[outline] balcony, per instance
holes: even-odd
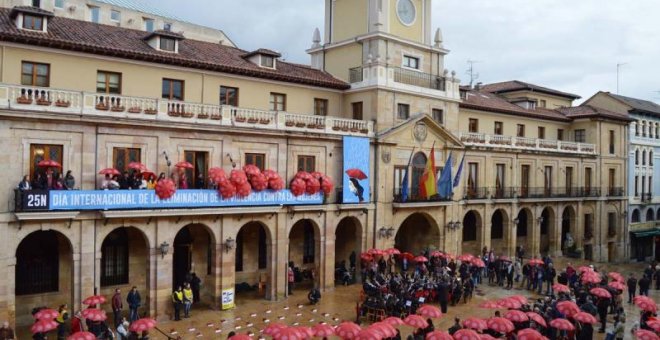
[[[113,119],[128,119],[149,122],[184,123],[224,127],[239,127],[254,130],[264,130],[339,135],[374,136],[373,122],[335,117],[241,108],[231,106],[172,101],[160,99],[91,93],[4,84],[0,84],[0,108],[73,115],[94,119],[101,117]]]
[[[446,79],[443,77],[434,75],[420,72],[416,70],[400,68],[401,67],[393,67],[394,75],[394,81],[399,83],[432,89],[442,91],[446,91],[446,85],[445,87]]]
[[[466,187],[464,193],[465,191],[464,198],[466,200],[474,200],[485,199],[489,198],[489,192],[488,188],[482,187]]]
[[[458,132],[453,132],[465,145],[478,147],[505,148],[515,150],[520,150],[542,152],[552,152],[585,155],[596,155],[596,148],[594,144],[580,143],[564,141],[558,141],[532,138],[497,135],[492,135],[480,133]]]
[[[515,198],[515,188],[509,187],[504,187],[502,188],[491,188],[490,191],[492,200],[493,199],[510,199]]]
[[[650,203],[653,199],[653,194],[651,193],[645,193],[643,192],[640,197],[641,197],[641,201],[645,203]]]
[[[610,197],[618,197],[625,196],[623,187],[608,187],[607,190],[607,196]]]
[[[404,202],[402,192],[402,188],[395,188],[393,195],[393,203],[413,203],[436,202],[449,202],[453,199],[449,198],[442,198],[436,195],[430,198],[424,198],[420,197],[417,191],[409,190],[407,199]]]
[[[538,187],[534,188],[518,188],[517,193],[517,197],[522,199],[533,198],[578,198],[601,197],[601,191],[599,188],[589,187],[551,187],[553,188]]]

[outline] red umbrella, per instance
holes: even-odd
[[[312,329],[310,327],[302,326],[298,326],[293,328],[296,330],[297,330],[302,337],[304,339],[308,339],[314,337],[314,333]]]
[[[516,328],[515,327],[511,321],[507,319],[500,317],[494,317],[487,320],[487,322],[488,328],[497,332],[502,333],[508,333],[514,330]]]
[[[424,263],[429,261],[428,260],[426,257],[422,256],[418,256],[414,258],[413,257],[413,261],[420,263]]]
[[[582,266],[578,267],[578,272],[584,273],[587,272],[594,272],[594,269],[589,266]]]
[[[87,297],[87,298],[83,300],[82,304],[87,305],[95,305],[102,304],[106,302],[106,298],[104,296],[100,295],[92,295],[94,296]]]
[[[428,318],[440,318],[442,315],[441,310],[437,307],[431,305],[425,304],[424,304],[417,309],[417,314]]]
[[[256,165],[252,164],[248,164],[244,166],[243,166],[242,170],[245,172],[248,177],[257,176],[255,175],[261,174],[261,170]]]
[[[517,334],[517,340],[543,340],[544,336],[534,329],[530,328],[520,330]]]
[[[481,339],[478,333],[477,334],[474,330],[466,329],[461,329],[456,332],[455,332],[453,336],[455,340],[479,340]]]
[[[596,318],[592,315],[588,313],[584,312],[579,312],[572,316],[573,319],[582,323],[589,324],[594,324],[598,322]]]
[[[208,170],[208,175],[212,182],[216,183],[220,183],[222,181],[226,179],[226,174],[224,170],[222,168],[218,167],[214,167]]]
[[[53,320],[38,320],[40,321],[36,321],[31,327],[31,330],[32,334],[41,333],[46,333],[57,328],[58,327],[58,323]]]
[[[383,322],[389,323],[391,325],[396,327],[397,326],[405,324],[401,318],[392,316],[393,317],[388,317],[383,320]]]
[[[404,323],[409,326],[416,328],[424,328],[428,327],[428,324],[426,320],[420,316],[416,315],[409,315],[404,319]]]
[[[47,168],[52,167],[61,168],[61,164],[54,160],[41,160],[43,161],[39,161],[37,164],[38,167],[45,167]]]
[[[510,309],[517,309],[522,307],[522,303],[521,302],[515,299],[506,298],[498,301],[496,302],[498,303],[500,307]]]
[[[387,323],[380,321],[382,322],[377,322],[373,324],[368,328],[370,329],[374,329],[383,334],[385,338],[388,338],[395,337],[397,333],[397,331],[391,324]]]
[[[645,311],[650,311],[654,313],[657,311],[657,307],[653,299],[650,298],[646,296],[637,296],[634,301],[635,305],[639,307],[641,309]]]
[[[337,326],[335,330],[335,334],[343,339],[352,339],[357,336],[357,335],[361,330],[360,326],[352,322],[343,322]]]
[[[472,260],[472,264],[477,267],[482,268],[486,267],[484,261],[478,258],[476,258]]]
[[[499,309],[504,308],[496,301],[485,301],[479,305],[480,308],[491,309]]]
[[[130,324],[129,330],[131,331],[140,333],[144,331],[147,331],[155,327],[157,323],[156,320],[149,318],[143,318],[137,320]]]
[[[371,255],[377,256],[381,256],[385,254],[386,253],[382,250],[378,249],[369,249],[367,252]]]
[[[278,323],[271,323],[273,324],[269,324],[266,328],[265,327],[262,333],[266,335],[272,336],[274,334],[278,332],[282,329],[288,327],[284,324]]]
[[[582,283],[587,284],[587,283],[596,284],[601,282],[602,280],[601,275],[595,272],[586,272],[586,273],[582,275],[581,279]]]
[[[466,254],[459,255],[457,259],[460,261],[465,262],[471,262],[475,257],[473,255],[469,254],[466,253]]]
[[[397,249],[395,248],[390,248],[386,250],[385,249],[385,253],[389,255],[398,255],[402,253]]]
[[[552,285],[553,290],[558,293],[570,293],[570,289],[567,285],[559,284],[561,283],[556,283]]]
[[[439,331],[434,331],[427,334],[426,336],[426,340],[454,340],[454,338],[447,332],[441,331],[437,330]]]
[[[533,312],[528,312],[526,313],[530,320],[544,327],[547,327],[547,324],[545,320],[542,316],[537,313]]]
[[[650,331],[646,330],[639,330],[635,332],[635,335],[638,340],[656,340],[660,339],[656,334]]]
[[[535,258],[531,259],[529,261],[530,266],[531,265],[544,265],[544,264],[543,260]]]
[[[365,329],[358,332],[354,339],[359,340],[382,340],[383,336],[372,329]],[[287,339],[283,339],[281,340],[285,340]]]
[[[598,287],[599,288],[592,288],[590,291],[591,294],[602,298],[608,298],[608,299],[612,297],[610,293],[606,289]]]
[[[570,317],[571,316],[581,311],[580,310],[579,308],[574,302],[570,301],[561,301],[556,304],[556,307],[558,311]]]
[[[355,168],[351,169],[346,170],[346,173],[350,178],[354,178],[359,180],[363,180],[367,178],[367,176],[362,170]]]
[[[508,299],[512,299],[517,301],[521,303],[522,304],[526,304],[528,303],[528,299],[525,297],[521,295],[515,295],[508,297]]]
[[[228,340],[252,340],[252,339],[249,335],[245,334],[236,334],[236,335],[229,337]]]
[[[648,321],[647,322],[647,326],[648,326],[654,330],[654,331],[659,332],[660,332],[660,320],[650,320]]]
[[[97,174],[104,175],[110,175],[112,176],[121,174],[117,169],[113,168],[105,168],[107,169],[103,169]]]
[[[480,340],[497,340],[497,338],[495,338],[492,336],[488,334],[479,334],[480,338]]]
[[[161,199],[166,199],[170,198],[175,194],[176,190],[176,186],[173,180],[169,178],[165,178],[160,180],[156,183],[155,190],[156,195]]]
[[[362,253],[360,256],[361,260],[369,262],[373,260],[373,256],[370,254],[366,253]]]
[[[189,162],[185,161],[181,161],[177,163],[176,163],[175,167],[177,168],[184,169],[194,169],[194,166]]]
[[[481,331],[488,328],[486,320],[481,319],[472,317],[467,319],[463,321],[463,327],[476,330]]]
[[[142,178],[147,179],[149,179],[151,177],[156,177],[156,174],[153,172],[149,170],[146,170],[141,172]]]
[[[318,324],[312,327],[313,335],[316,337],[326,338],[334,335],[335,333],[335,329],[331,326],[327,324]]]
[[[609,272],[607,276],[614,280],[622,283],[626,281],[624,277],[620,273],[616,272]]]
[[[34,319],[37,320],[52,320],[58,317],[59,313],[59,312],[53,309],[42,309],[33,315]]]
[[[414,255],[408,252],[404,252],[399,255],[403,258],[406,258],[408,260],[412,260],[414,257]]]
[[[571,331],[575,329],[574,325],[569,321],[567,319],[563,319],[559,318],[561,319],[555,319],[550,322],[550,326],[554,328],[556,328],[560,330]]]
[[[521,323],[522,322],[526,322],[530,319],[529,318],[524,312],[517,310],[510,310],[505,313],[504,318],[505,318],[513,322]]]
[[[143,164],[139,162],[131,162],[128,164],[128,168],[131,169],[141,171],[146,171],[147,169],[147,167]]]
[[[511,259],[507,256],[502,255],[502,257],[501,255],[498,259],[505,262],[511,262]]]
[[[99,309],[93,308],[89,308],[82,311],[82,316],[86,319],[93,321],[105,321],[107,318],[105,311]]]
[[[82,332],[77,332],[68,337],[67,336],[67,340],[95,340],[97,339],[95,335],[94,334],[89,332],[84,331]]]
[[[624,283],[617,281],[613,281],[609,283],[608,282],[608,286],[614,289],[620,290],[622,291],[626,289],[626,285]]]

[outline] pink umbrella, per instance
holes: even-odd
[[[316,337],[322,337],[320,338],[329,337],[335,335],[335,329],[331,326],[327,324],[318,324],[312,327],[313,335]]]
[[[622,283],[626,281],[624,277],[620,273],[616,272],[609,272],[607,276],[614,280]]]
[[[626,285],[624,283],[617,281],[613,281],[608,283],[608,286],[614,289],[620,290],[622,291],[626,289]]]
[[[229,337],[228,340],[252,340],[252,339],[249,335],[245,334],[236,334],[236,335]]]
[[[384,322],[377,322],[368,327],[371,329],[375,329],[382,334],[386,338],[396,337],[397,331],[393,326],[388,323]]]
[[[581,279],[582,283],[587,283],[596,284],[601,282],[602,280],[601,275],[595,272],[586,272],[586,273],[582,275]]]
[[[537,313],[533,312],[528,312],[526,313],[530,320],[544,327],[547,327],[547,324],[545,320],[542,316]]]
[[[524,313],[524,312],[517,310],[510,310],[505,313],[504,318],[505,318],[513,322],[522,323],[522,322],[526,322],[529,320],[529,316]]]
[[[401,319],[398,317],[389,317],[385,319],[382,321],[388,323],[391,325],[396,327],[397,326],[405,324],[402,319]]]
[[[570,293],[570,289],[567,285],[559,284],[561,283],[556,283],[552,285],[552,287],[555,292],[562,293]]]
[[[555,319],[550,322],[550,326],[554,328],[556,328],[560,330],[571,331],[575,329],[574,325],[569,321],[566,319]]]
[[[418,256],[414,258],[413,257],[413,261],[420,263],[424,263],[429,261],[428,260],[426,257],[422,256]]]
[[[367,178],[367,175],[361,170],[356,168],[352,168],[345,171],[345,172],[350,178],[354,178],[358,180],[363,180]]]
[[[492,336],[488,334],[479,334],[480,338],[480,340],[495,340],[498,338],[495,338]]]
[[[409,315],[404,319],[404,323],[409,326],[416,328],[424,328],[428,327],[428,324],[426,320],[420,316],[416,315]]]
[[[77,332],[68,337],[67,336],[67,340],[95,340],[97,339],[95,335],[94,334],[89,332],[84,331],[82,332]]]
[[[147,331],[155,327],[157,323],[156,320],[149,318],[142,318],[137,320],[130,324],[129,330],[131,331],[140,333],[144,331]]]
[[[82,316],[86,319],[93,321],[105,321],[107,318],[105,311],[99,309],[93,308],[89,308],[82,311]]]
[[[381,256],[385,254],[386,253],[382,250],[378,249],[370,249],[366,252],[368,253],[375,256]]]
[[[352,339],[357,336],[357,335],[361,330],[360,326],[352,322],[343,322],[337,326],[335,330],[335,334],[343,339]]]
[[[570,317],[571,316],[581,311],[580,310],[579,308],[574,302],[570,301],[561,301],[556,304],[556,307],[558,311]]]
[[[194,167],[190,162],[184,161],[179,161],[175,166],[176,168],[185,169],[194,169]]]
[[[426,340],[454,340],[454,338],[446,332],[442,331],[435,331],[428,333],[426,336]]]
[[[385,249],[385,253],[389,255],[397,255],[401,253],[398,249],[394,248],[390,248],[386,250]]]
[[[147,167],[143,164],[139,162],[131,162],[128,164],[128,168],[131,169],[140,171],[144,171],[147,170]]]
[[[59,312],[53,309],[42,309],[33,315],[34,319],[39,320],[52,320],[58,317],[59,316]]]
[[[654,331],[659,332],[660,332],[660,320],[650,320],[648,321],[647,322],[647,326],[648,326],[654,330]]]
[[[382,340],[383,336],[379,334],[375,331],[370,329],[364,329],[359,332],[355,338],[357,340]]]
[[[660,339],[656,334],[650,331],[646,330],[639,330],[635,332],[635,335],[638,340],[656,340]]]
[[[497,302],[501,307],[509,309],[516,309],[521,308],[522,304],[521,302],[515,299],[506,298],[498,301]]]
[[[531,259],[529,261],[530,266],[531,265],[542,265],[544,264],[543,260],[535,258]]]
[[[516,328],[515,327],[511,321],[507,319],[500,317],[492,317],[494,318],[490,318],[487,322],[488,328],[500,333],[508,333],[514,330]]]
[[[650,298],[646,296],[637,296],[634,300],[635,305],[639,307],[641,309],[646,311],[650,311],[654,313],[657,311],[657,307],[653,299]]]
[[[45,319],[44,320],[40,320],[35,322],[31,327],[31,330],[32,334],[41,333],[46,333],[57,328],[58,327],[58,323],[53,320]]]
[[[472,264],[477,267],[481,268],[485,268],[485,264],[484,261],[478,258],[474,258],[476,259],[473,259]]]
[[[92,295],[94,296],[87,297],[87,298],[83,300],[82,304],[87,305],[95,305],[102,304],[106,302],[106,298],[104,296],[100,295]]]
[[[272,337],[273,339],[278,340],[300,340],[305,339],[305,336],[299,330],[294,327],[287,327],[279,330],[279,332],[275,333]]]
[[[473,255],[466,253],[466,254],[459,255],[457,259],[460,261],[464,262],[468,262],[472,261],[475,257]]]
[[[596,318],[592,315],[588,313],[584,312],[578,312],[572,316],[573,319],[580,322],[580,323],[589,324],[594,324],[598,322]]]
[[[517,334],[517,339],[520,340],[542,340],[545,338],[539,332],[534,329],[528,328],[520,330]]]
[[[481,339],[478,333],[477,334],[474,330],[466,329],[462,329],[455,332],[453,336],[455,340],[481,340]]]
[[[472,317],[465,320],[462,323],[465,328],[481,331],[488,328],[486,320],[481,319]]]
[[[442,314],[439,308],[431,305],[426,304],[421,306],[417,309],[417,314],[428,318],[439,318],[443,315]]]
[[[612,297],[611,295],[606,289],[602,288],[592,288],[590,291],[591,294],[597,296],[597,297],[606,298],[608,299]]]
[[[522,304],[526,304],[528,303],[528,299],[525,297],[521,295],[514,295],[507,298],[509,299],[513,299],[521,303]]]
[[[308,339],[314,337],[314,333],[312,329],[310,327],[302,326],[296,326],[298,327],[294,327],[300,334],[303,338],[304,339]]]
[[[100,170],[98,174],[103,175],[119,175],[121,174],[117,169],[113,168],[108,168]]]
[[[286,325],[279,323],[271,323],[273,324],[269,324],[266,328],[265,327],[262,333],[266,335],[267,335],[271,336],[279,331],[279,330],[287,327]]]
[[[61,164],[58,162],[54,160],[42,160],[37,163],[37,166],[40,167],[50,168],[51,167],[61,168]]]

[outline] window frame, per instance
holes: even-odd
[[[352,115],[354,120],[363,120],[364,118],[363,103],[364,102],[361,101],[357,102],[353,102],[351,103]]]
[[[236,107],[240,106],[239,105],[239,88],[237,87],[233,87],[221,85],[220,88],[219,97],[220,105],[226,105]],[[235,100],[235,105],[231,103],[230,102],[232,97],[228,94],[232,91],[235,93],[233,97],[234,102]],[[223,96],[225,97],[223,101]],[[223,89],[224,91],[224,96],[223,93]]]
[[[110,20],[114,22],[121,22],[121,11],[113,9],[111,9],[110,14]],[[117,14],[117,18],[112,17],[116,14]]]
[[[193,189],[206,189],[208,186],[208,173],[210,156],[208,151],[188,150],[184,150],[184,159],[193,165],[193,169],[185,169],[186,177],[188,183],[188,188]],[[204,181],[202,188],[197,188],[196,185],[197,178],[200,172],[197,166],[199,162],[203,162],[201,175],[202,174]]]
[[[257,166],[263,172],[266,168],[266,154],[264,153],[256,153],[252,152],[248,153],[246,152],[244,155],[244,165],[248,165],[251,164]],[[261,158],[261,166],[259,166],[259,158]]]
[[[546,139],[546,133],[545,127],[541,126],[540,125],[537,129],[537,133],[538,139]]]
[[[144,29],[148,32],[153,32],[155,28],[155,20],[151,18],[149,18],[143,17]]]
[[[432,108],[431,113],[432,119],[437,123],[440,125],[444,125],[444,110],[442,109],[436,108]]]
[[[122,92],[122,73],[102,70],[97,70],[97,76],[96,87],[97,93],[114,94],[121,94]],[[109,78],[113,75],[117,75],[119,80],[118,85],[118,92],[110,92],[110,86],[109,88],[110,83]],[[105,77],[105,91],[103,92],[99,91],[99,82],[98,78],[102,73]]]
[[[131,172],[132,170],[127,167],[130,162],[141,162],[142,150],[141,148],[127,147],[113,147],[112,154],[112,166],[116,169],[121,173],[125,171]],[[124,157],[123,161],[125,165],[124,167],[119,167],[117,161],[118,160],[120,151],[124,151]],[[131,157],[132,152],[137,152],[137,157]]]
[[[316,171],[316,156],[312,155],[298,155],[297,158],[297,170],[300,171],[305,171],[310,173]],[[310,165],[311,162],[311,167]]]
[[[574,138],[575,142],[580,143],[586,143],[586,129],[576,129],[574,132]]]
[[[65,0],[54,0],[54,8],[59,9],[64,9],[65,7]],[[58,7],[58,2],[61,5],[59,6]]]
[[[270,111],[279,112],[286,112],[287,106],[287,95],[283,93],[274,92],[270,92],[270,96],[269,105]],[[280,111],[279,106],[280,104],[282,108]]]
[[[162,78],[162,83],[169,82],[169,93],[167,98],[163,92],[161,98],[164,99],[171,100],[184,101],[185,99],[185,82],[184,80],[168,78]],[[174,84],[178,82],[181,83],[181,97],[180,99],[176,98],[174,98],[173,94],[174,88]]]
[[[616,150],[615,143],[615,131],[613,130],[609,130],[609,153],[611,154],[615,154],[615,148]]]
[[[409,55],[403,55],[402,62],[402,67],[409,69],[415,70],[419,70],[420,68],[420,58]]]
[[[525,138],[525,124],[517,124],[516,135],[518,137]]]
[[[314,98],[314,115],[319,116],[327,116],[328,114],[329,103],[328,99],[318,98]]]
[[[260,55],[260,61],[259,65],[262,67],[267,68],[271,68],[271,69],[275,68],[275,57],[267,55]]]
[[[102,244],[101,257],[101,287],[124,285],[129,283],[130,268],[129,251],[129,244],[130,244],[126,230],[120,229],[112,232],[109,236],[117,233],[118,240],[110,240],[107,236],[104,240]],[[111,267],[110,273],[108,274],[109,267]],[[113,258],[108,258],[110,256]]]
[[[23,14],[23,18],[22,27],[24,29],[36,31],[43,31],[44,27],[45,18],[42,16],[30,14]],[[26,27],[26,23],[31,23],[31,25]],[[30,20],[26,19],[30,18]]]
[[[559,141],[563,141],[564,139],[564,129],[557,129],[557,140]]]
[[[29,61],[21,61],[21,85],[28,86],[46,87],[50,87],[50,80],[51,68],[49,63],[41,63]],[[46,78],[46,85],[38,85],[36,80],[39,76],[37,70],[39,66],[45,66],[47,71]],[[23,77],[28,74],[24,73],[23,71],[26,64],[31,65],[32,71],[30,75],[31,77],[31,83],[27,84],[23,82]]]
[[[45,174],[45,169],[40,169],[36,164],[41,160],[54,160],[64,167],[64,145],[58,144],[51,144],[35,143],[30,145],[30,178],[32,179],[36,178],[37,171],[42,172],[40,173]],[[38,155],[37,149],[41,149],[43,150],[41,155]],[[56,168],[55,172],[60,172],[60,170]],[[57,156],[55,158],[51,157],[53,155]],[[53,149],[54,151],[50,150]]]
[[[499,121],[495,121],[494,124],[494,135],[503,135],[503,122]]]
[[[160,36],[159,39],[159,50],[169,52],[176,52],[177,42],[177,40],[173,38],[169,37]],[[171,43],[171,49],[169,45]]]
[[[89,11],[90,15],[90,22],[95,23],[100,23],[101,19],[100,7],[96,6],[88,6]],[[93,19],[96,17],[96,20]]]
[[[479,120],[476,118],[469,118],[468,123],[468,132],[471,133],[478,133],[479,129]]]
[[[396,114],[398,120],[405,120],[409,119],[410,115],[410,104],[404,103],[397,103],[397,110]]]

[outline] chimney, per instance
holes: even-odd
[[[474,88],[476,91],[480,91],[482,87],[483,83],[482,82],[478,82],[474,87]]]

